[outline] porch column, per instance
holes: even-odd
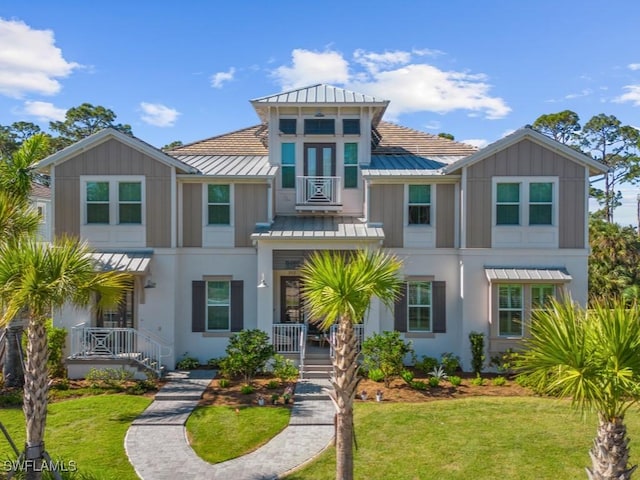
[[[257,244],[257,276],[255,284],[252,288],[257,289],[257,328],[268,333],[271,339],[274,311],[274,295],[275,289],[273,271],[273,247],[260,241]],[[263,274],[266,286],[262,288],[257,288],[262,279]]]
[[[381,333],[381,329],[380,327],[381,321],[380,317],[382,308],[381,307],[381,303],[377,297],[372,298],[368,314],[364,321],[364,338],[366,338],[373,335],[373,333]]]

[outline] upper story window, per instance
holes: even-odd
[[[208,225],[230,225],[231,210],[230,199],[230,185],[220,184],[210,184],[208,187]]]
[[[206,331],[228,331],[230,328],[230,308],[231,304],[230,293],[230,281],[206,281],[207,300],[206,321]]]
[[[280,118],[279,123],[279,127],[280,133],[285,134],[289,134],[296,135],[297,122],[295,118],[291,119]]]
[[[358,143],[344,143],[344,188],[358,188]]]
[[[552,225],[553,209],[553,185],[549,182],[533,182],[529,184],[529,225]]]
[[[312,119],[304,119],[304,131],[305,135],[335,135],[335,119],[318,119],[314,118]]]
[[[343,119],[342,123],[343,127],[343,134],[348,135],[360,135],[360,119]]]
[[[496,225],[520,225],[520,183],[497,183],[497,190],[496,213]]]
[[[531,179],[526,179],[519,182],[501,182],[496,184],[496,225],[502,226],[517,225],[553,225],[554,209],[554,182],[535,181]]]
[[[431,185],[409,185],[408,206],[408,225],[431,225]]]
[[[142,225],[143,221],[143,181],[138,181],[113,179],[115,180],[88,180],[84,182],[85,206],[84,212],[86,224],[100,225],[121,224]]]
[[[432,282],[420,281],[422,282],[408,282],[407,287],[407,308],[408,318],[407,327],[410,332],[432,332]]]
[[[500,336],[514,336],[521,337],[523,334],[523,285],[499,285],[498,290],[499,299],[498,302],[498,317],[499,315],[498,327]]]
[[[281,178],[282,188],[295,188],[295,143],[281,143]]]

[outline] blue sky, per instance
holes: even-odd
[[[46,127],[51,119],[61,119],[68,108],[87,102],[114,110],[118,122],[130,124],[136,136],[158,147],[178,139],[186,143],[259,123],[248,101],[289,88],[324,82],[391,100],[386,119],[430,133],[449,132],[459,140],[483,146],[532,121],[542,114],[569,109],[578,113],[583,123],[597,113],[616,115],[623,123],[640,127],[640,28],[640,1],[534,1],[344,1],[185,1],[113,0],[108,2],[23,0],[3,0],[0,4],[0,124],[7,125],[19,120],[32,121]],[[620,224],[636,224],[636,187],[624,187],[625,205],[615,212]]]

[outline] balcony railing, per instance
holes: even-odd
[[[315,177],[305,176],[296,178],[296,202],[297,206],[317,207],[321,209],[328,206],[339,206],[342,204],[341,193],[341,177]]]

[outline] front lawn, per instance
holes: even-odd
[[[134,480],[138,478],[128,460],[124,448],[124,437],[130,424],[151,402],[150,398],[126,395],[101,395],[57,402],[49,404],[45,440],[46,449],[54,460],[62,459],[66,462],[73,460],[77,465],[79,473],[94,473],[96,477],[102,480]],[[25,420],[21,408],[0,408],[0,420],[7,429],[19,449],[23,448],[25,437]],[[15,455],[3,435],[0,434],[0,460],[15,459]]]

